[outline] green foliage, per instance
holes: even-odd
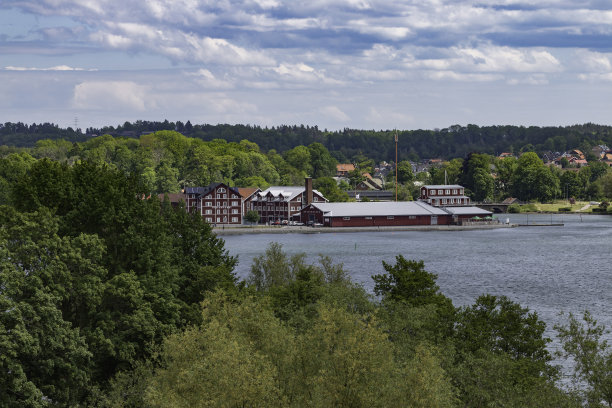
[[[332,177],[321,177],[313,180],[313,188],[317,190],[322,193],[324,197],[328,199],[331,202],[343,202],[348,201],[349,197],[346,191],[341,190],[337,183]]]
[[[555,326],[563,345],[563,356],[572,358],[574,362],[574,378],[577,384],[586,384],[587,388],[583,390],[583,396],[589,407],[597,407],[612,406],[612,352],[605,338],[607,332],[604,326],[598,324],[590,313],[584,312],[581,322],[573,314],[569,314],[567,324]]]
[[[441,294],[438,286],[435,282],[438,275],[426,271],[424,265],[423,261],[406,260],[401,254],[396,257],[396,264],[392,265],[383,261],[383,266],[387,273],[371,276],[375,283],[374,290],[376,295],[380,296],[385,300],[405,302],[412,306],[421,306],[431,304],[447,306],[451,305],[450,299]]]
[[[260,219],[260,217],[259,212],[253,210],[249,210],[245,215],[245,220],[251,223],[258,223]]]
[[[560,194],[559,179],[549,167],[545,166],[535,153],[531,152],[523,154],[518,160],[517,167],[512,178],[513,195],[522,200],[527,201],[535,200],[548,201]]]
[[[507,211],[509,213],[520,213],[521,211],[521,206],[518,204],[515,203],[508,206]]]

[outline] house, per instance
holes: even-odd
[[[434,206],[461,206],[470,205],[470,198],[464,195],[464,187],[459,185],[425,185],[420,188],[420,195],[419,200],[423,201]]]
[[[186,187],[184,193],[186,200],[186,210],[190,212],[195,212],[204,217],[205,221],[212,224],[241,224],[243,215],[242,206],[242,199],[239,190],[234,187],[230,187],[223,183],[213,183],[206,187]]]
[[[453,217],[444,210],[420,201],[413,201],[409,202],[357,202],[335,203],[313,203],[305,207],[300,214],[301,222],[306,224],[313,223],[319,223],[331,227],[361,227],[427,225],[447,225],[451,223]]]
[[[339,177],[348,177],[349,173],[355,170],[355,166],[351,163],[347,163],[347,164],[336,164],[337,170],[336,176]]]
[[[256,188],[238,188],[242,201],[242,210],[243,218],[249,210],[249,205],[252,199],[255,195],[257,193],[261,192],[260,188],[254,187]]]
[[[383,189],[383,185],[382,180],[375,178],[371,178],[373,177],[367,178],[366,176],[366,179],[357,184],[356,187],[357,190],[381,190]]]
[[[510,157],[515,157],[512,153],[508,152],[503,152],[497,157],[500,159],[502,159]]]
[[[159,200],[163,203],[167,196],[167,198],[170,203],[172,207],[177,207],[179,206],[181,201],[185,203],[185,197],[184,193],[166,193],[164,194],[158,194]]]
[[[247,210],[254,210],[258,212],[260,216],[260,222],[264,223],[289,220],[301,211],[303,208],[311,203],[323,203],[328,201],[320,192],[312,189],[312,178],[306,178],[305,182],[305,186],[273,186],[263,191],[258,192],[248,201]]]

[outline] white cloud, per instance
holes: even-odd
[[[325,116],[332,119],[337,122],[348,122],[350,119],[348,115],[336,106],[327,106],[320,109],[319,110],[320,113]]]
[[[96,69],[88,69],[72,67],[65,65],[55,66],[46,68],[28,67],[24,67],[8,66],[4,67],[5,70],[10,71],[96,71]]]
[[[134,110],[132,111],[143,112],[149,107],[154,106],[154,102],[148,98],[147,87],[138,84],[130,81],[90,81],[77,84],[74,89],[73,104],[75,108],[84,109],[102,110],[115,111],[123,109]]]

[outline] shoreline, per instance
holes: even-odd
[[[454,231],[477,230],[507,228],[514,228],[520,226],[517,224],[501,224],[475,225],[458,226],[456,225],[428,225],[406,226],[363,227],[319,227],[297,226],[257,226],[253,227],[247,226],[219,228],[213,228],[213,232],[219,236],[230,235],[253,234],[288,234],[293,233],[308,234],[353,232],[404,231]]]

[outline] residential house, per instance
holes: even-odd
[[[256,210],[260,215],[260,222],[265,223],[281,222],[290,220],[306,206],[312,203],[323,203],[328,201],[320,192],[312,189],[312,179],[308,177],[305,181],[305,186],[273,186],[265,190],[254,194],[247,204],[247,210]]]
[[[464,187],[459,185],[425,185],[420,188],[420,195],[419,200],[423,201],[434,206],[463,206],[470,205],[470,198],[464,195]]]
[[[243,215],[242,206],[242,199],[239,190],[234,187],[230,187],[223,183],[213,183],[206,187],[189,187],[185,188],[186,205],[186,211],[198,213],[204,218],[206,222],[213,224],[241,224]]]
[[[348,177],[349,173],[355,170],[355,166],[351,163],[347,163],[347,164],[336,164],[337,170],[336,176],[339,177]]]

